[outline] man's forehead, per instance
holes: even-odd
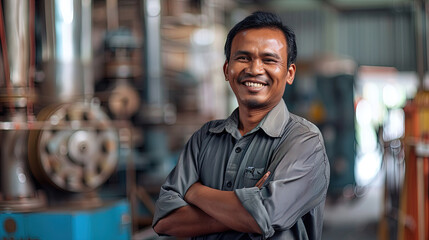
[[[234,38],[232,42],[232,47],[235,50],[239,50],[245,47],[255,47],[259,45],[262,46],[273,47],[279,50],[282,48],[287,48],[287,44],[286,39],[282,31],[278,29],[272,28],[253,28],[251,29],[247,29],[239,32]],[[250,46],[246,46],[246,42],[251,44]]]
[[[232,42],[233,42],[238,39],[242,40],[246,39],[247,40],[251,40],[255,38],[263,38],[267,40],[270,39],[281,41],[287,44],[286,38],[284,34],[280,29],[274,28],[252,28],[250,29],[246,29],[241,31],[237,33]],[[250,35],[252,36],[248,38],[249,34]]]

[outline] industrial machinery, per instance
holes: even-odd
[[[427,239],[429,235],[428,231],[429,227],[429,181],[428,183],[429,175],[429,92],[426,90],[420,90],[416,95],[414,99],[407,104],[404,108],[405,114],[405,128],[404,147],[406,163],[405,178],[401,198],[401,204],[398,213],[398,239]]]
[[[165,177],[173,166],[175,160],[171,148],[176,151],[184,145],[186,138],[204,122],[220,112],[220,104],[214,104],[208,91],[215,87],[218,96],[224,96],[221,68],[223,61],[216,67],[214,58],[206,57],[218,51],[222,59],[221,48],[213,49],[224,39],[223,24],[217,25],[216,21],[222,21],[223,1],[99,0],[2,0],[0,6],[0,38],[1,42],[0,89],[0,239],[128,239],[142,228],[150,228],[154,209],[154,200]],[[207,68],[200,66],[190,72],[190,64],[208,60]],[[202,97],[204,106],[198,103]],[[176,113],[178,109],[182,111],[180,116]],[[178,120],[178,126],[171,125]],[[176,31],[178,25],[182,31]],[[173,134],[177,139],[170,139]]]
[[[125,194],[122,198],[112,199],[102,199],[96,190],[104,184],[117,168],[120,149],[129,138],[120,138],[122,130],[130,128],[126,121],[119,124],[113,121],[102,107],[100,102],[94,95],[92,33],[91,29],[92,13],[92,1],[78,0],[38,1],[30,0],[6,1],[1,2],[0,17],[0,33],[4,78],[0,80],[0,237],[4,239],[131,239],[131,216],[130,207]]]

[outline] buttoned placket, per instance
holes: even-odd
[[[225,173],[225,176],[223,184],[223,190],[230,191],[234,189],[235,187],[235,183],[236,179],[241,163],[246,155],[247,149],[249,145],[253,138],[251,135],[247,135],[243,137],[242,137],[237,141],[229,158],[227,166]]]

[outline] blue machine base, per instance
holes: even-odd
[[[23,213],[10,213],[0,212],[0,240],[16,239],[35,240],[96,240],[100,239],[107,240],[127,240],[131,239],[131,217],[129,205],[127,201],[120,201],[97,208],[88,210],[61,210],[41,212]]]

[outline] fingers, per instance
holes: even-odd
[[[263,177],[257,182],[255,186],[259,188],[261,188],[267,179],[270,175],[270,171],[266,172],[268,173],[265,173]]]

